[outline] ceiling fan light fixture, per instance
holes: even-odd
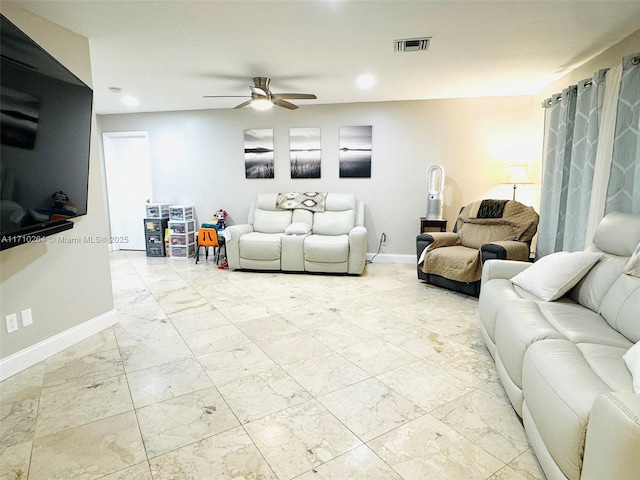
[[[251,107],[256,110],[263,111],[269,110],[274,107],[274,105],[270,99],[266,98],[255,98],[251,103]]]
[[[235,106],[234,109],[240,109],[250,106],[256,110],[268,110],[276,106],[291,110],[297,110],[298,106],[286,100],[317,100],[316,94],[300,93],[273,93],[269,88],[270,79],[267,77],[253,77],[254,85],[249,87],[251,94],[249,99]],[[220,96],[214,95],[204,95],[205,98],[239,97],[236,95],[224,95]]]

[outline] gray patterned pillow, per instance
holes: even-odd
[[[276,201],[276,207],[280,209],[285,209],[289,210],[296,209],[303,209],[315,212],[324,212],[325,210],[326,192],[305,192],[301,193],[297,192],[291,192],[287,193],[278,193]]]

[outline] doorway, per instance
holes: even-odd
[[[143,223],[146,213],[145,205],[152,197],[149,145],[147,132],[109,132],[103,134],[103,139],[106,181],[110,226],[110,235],[113,241],[110,245],[110,250],[146,250],[146,246]]]

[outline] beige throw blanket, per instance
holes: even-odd
[[[420,258],[418,265],[423,272],[438,275],[450,279],[463,282],[473,282],[481,279],[482,267],[480,246],[487,243],[497,243],[506,249],[508,259],[527,261],[529,256],[529,248],[525,242],[529,242],[537,230],[538,215],[532,208],[514,201],[506,201],[501,218],[474,218],[470,216],[478,212],[477,202],[464,208],[456,221],[457,234],[436,232],[431,234],[435,241]],[[456,237],[454,242],[451,234]]]
[[[276,207],[280,209],[305,209],[314,212],[324,212],[327,192],[289,192],[287,193],[278,193],[276,201]]]

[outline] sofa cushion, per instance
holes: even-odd
[[[312,226],[313,220],[313,214],[311,211],[302,209],[295,209],[292,213],[292,220],[291,218],[292,223],[305,223]]]
[[[556,302],[538,302],[540,311],[550,325],[563,335],[567,339],[575,343],[593,343],[628,348],[632,343],[620,333],[609,326],[602,316],[585,308],[568,299]]]
[[[325,202],[325,211],[336,211],[357,210],[357,200],[355,194],[333,193],[328,193]]]
[[[348,235],[330,236],[326,236],[313,234],[305,238],[304,245],[304,257],[305,261],[320,263],[343,263],[348,261],[349,247]]]
[[[280,260],[281,252],[281,234],[268,234],[256,232],[252,232],[241,236],[239,240],[239,245],[241,254],[241,258],[256,260]]]
[[[502,306],[497,315],[495,329],[495,342],[505,370],[514,384],[521,388],[522,363],[527,350],[533,343],[546,339],[565,339],[574,343],[588,343],[599,344],[623,349],[625,351],[631,346],[631,342],[609,326],[601,316],[569,300],[551,303],[522,300],[510,300]]]
[[[580,476],[588,420],[593,402],[599,393],[610,391],[610,387],[594,372],[576,345],[567,340],[551,340],[538,341],[530,346],[525,356],[523,366],[523,387],[526,407],[552,458],[568,479],[578,480]]]
[[[630,257],[637,246],[640,239],[640,215],[636,215],[617,212],[612,212],[603,218],[599,224],[594,235],[593,243],[601,251],[615,255],[625,257]]]
[[[344,235],[348,234],[350,230],[354,228],[356,214],[355,210],[346,210],[344,211],[327,211],[314,214],[313,227],[313,233],[319,235],[325,235],[329,236],[338,235]]]
[[[640,302],[640,278],[624,274],[619,276],[611,287],[602,301],[600,312],[605,319],[614,329],[618,331],[632,342],[636,342],[640,341]]]
[[[482,272],[482,280],[481,295],[479,296],[478,309],[480,322],[486,331],[488,337],[492,342],[488,346],[490,350],[495,349],[495,339],[494,335],[495,327],[495,320],[499,309],[506,301],[523,298],[534,300],[538,298],[510,282],[511,278],[533,264],[526,262],[493,259],[484,262]]]
[[[634,251],[632,256],[624,266],[623,273],[634,276],[640,278],[640,242]]]
[[[570,298],[593,311],[600,311],[602,301],[605,296],[615,281],[621,274],[626,258],[608,254],[604,254],[600,261],[596,263],[569,293]],[[593,246],[585,251],[599,251]]]
[[[285,230],[285,234],[290,235],[305,235],[311,232],[311,227],[308,223],[300,222],[296,222],[289,225]]]
[[[284,233],[285,229],[291,224],[292,216],[292,212],[288,210],[278,211],[265,210],[256,208],[254,215],[253,227],[255,232],[268,233]]]
[[[509,240],[513,239],[512,228],[507,225],[503,225],[493,224],[489,225],[477,224],[465,222],[460,227],[457,232],[459,235],[461,245],[469,248],[478,249],[484,244],[507,239]]]
[[[541,258],[531,266],[511,279],[512,283],[521,287],[545,301],[553,301],[561,297],[580,281],[583,277],[604,254],[595,252],[557,252]]]
[[[632,347],[624,354],[623,358],[628,369],[632,377],[633,385],[633,392],[640,394],[640,341]]]
[[[273,193],[261,193],[257,195],[255,201],[255,208],[265,210],[277,210],[277,194]]]
[[[504,304],[497,313],[495,328],[495,341],[504,369],[512,383],[522,390],[522,366],[524,357],[527,350],[533,343],[546,339],[563,339],[564,337],[550,324],[542,313],[537,302],[522,299],[520,300],[512,300]]]
[[[478,258],[480,254],[479,250],[459,245],[454,245],[430,250],[425,259],[423,270],[426,273],[435,273],[446,278],[458,281],[468,282],[477,281],[481,275],[481,266]]]
[[[629,349],[624,348],[598,344],[586,343],[578,343],[576,345],[586,361],[594,372],[601,380],[609,386],[610,391],[626,393],[633,393],[632,380],[631,374],[625,365],[624,355]]]

